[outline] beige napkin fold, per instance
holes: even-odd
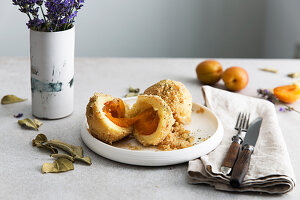
[[[295,186],[295,178],[286,146],[278,122],[274,105],[266,100],[259,99],[225,91],[207,86],[203,86],[202,88],[206,105],[209,108],[219,117],[224,127],[224,136],[221,143],[215,150],[208,154],[199,158],[189,162],[188,170],[189,182],[192,184],[209,184],[219,190],[245,192],[249,191],[262,192],[274,194],[281,194],[291,191]],[[244,181],[239,189],[233,188],[229,185],[230,176],[224,176],[220,171],[221,164],[231,143],[231,137],[237,133],[234,129],[237,117],[239,112],[251,112],[251,120],[261,116],[263,120],[260,132],[250,163],[249,170],[245,177]]]

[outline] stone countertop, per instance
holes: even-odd
[[[13,94],[29,100],[21,103],[0,106],[0,199],[215,199],[232,200],[236,199],[251,200],[264,198],[269,199],[297,199],[300,195],[300,189],[296,186],[295,190],[287,194],[278,196],[264,195],[256,193],[234,193],[218,191],[208,185],[191,185],[187,183],[187,163],[172,166],[160,167],[141,167],[128,165],[115,162],[102,157],[89,150],[82,141],[80,135],[80,127],[84,118],[85,108],[90,96],[95,92],[107,93],[117,97],[123,97],[130,86],[139,87],[142,91],[152,84],[163,79],[173,79],[183,82],[192,93],[194,102],[202,102],[201,89],[195,73],[195,66],[204,59],[186,59],[162,58],[158,59],[138,58],[75,58],[75,99],[74,113],[69,117],[58,120],[40,120],[44,123],[39,132],[21,129],[13,115],[19,113],[24,113],[24,117],[31,117],[30,64],[28,58],[12,57],[0,57],[0,95]],[[292,83],[293,79],[286,77],[287,73],[300,71],[300,60],[275,59],[218,59],[225,69],[231,66],[242,66],[248,71],[250,79],[249,85],[241,93],[250,96],[256,96],[256,88],[269,88]],[[65,142],[82,146],[86,155],[91,157],[93,164],[89,166],[79,163],[74,164],[75,170],[58,174],[41,174],[41,165],[45,162],[53,162],[48,153],[31,146],[31,140],[39,133],[45,133],[49,139],[59,139]],[[296,177],[299,181],[300,159],[300,136],[299,132],[300,124],[300,115],[294,112],[286,113],[278,113],[280,126],[284,135]],[[279,68],[278,74],[259,71],[263,67]],[[300,110],[300,101],[292,105]],[[216,86],[222,88],[222,81]]]

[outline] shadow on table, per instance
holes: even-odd
[[[254,197],[258,197],[273,198],[277,197],[279,198],[283,196],[284,195],[273,195],[264,193],[252,192],[242,192],[244,193],[236,192],[232,192],[216,190],[211,186],[203,184],[189,184],[188,176],[187,175],[187,171],[188,163],[183,163],[174,165],[166,166],[159,166],[155,167],[151,166],[138,166],[121,163],[105,158],[97,154],[92,151],[82,142],[84,144],[82,144],[85,150],[86,150],[85,155],[90,156],[92,159],[93,165],[99,165],[105,168],[109,168],[113,167],[115,169],[125,170],[142,171],[144,172],[149,170],[150,171],[154,171],[165,170],[174,171],[174,174],[178,174],[178,170],[179,171],[185,174],[186,174],[183,179],[179,177],[180,181],[182,180],[183,184],[187,185],[191,189],[195,192],[199,191],[199,195],[202,195],[203,190],[199,190],[199,187],[205,188],[208,191],[220,193],[222,195],[226,195],[231,194],[236,196],[237,194],[240,197],[245,195]],[[86,166],[86,164],[80,163],[78,162],[77,164]]]
[[[187,163],[178,164],[174,165],[166,166],[139,166],[127,164],[122,163],[108,159],[97,154],[90,150],[82,140],[82,144],[86,152],[84,152],[84,155],[92,157],[91,158],[93,163],[98,164],[96,163],[103,165],[101,166],[108,167],[112,166],[115,168],[125,169],[138,170],[162,170],[160,169],[172,170],[176,168],[185,166],[185,164],[187,168]],[[81,165],[85,165],[84,163],[80,163]]]

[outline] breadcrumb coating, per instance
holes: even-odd
[[[116,99],[110,95],[105,94],[101,93],[95,93],[93,97],[91,97],[89,102],[87,105],[86,110],[86,114],[87,122],[89,126],[89,132],[96,138],[102,141],[110,144],[123,138],[132,133],[132,127],[125,128],[123,127],[118,126],[115,124],[109,119],[108,119],[103,111],[104,104],[109,101]],[[129,109],[129,105],[125,104],[125,111]]]
[[[134,119],[149,108],[153,108],[159,118],[156,130],[150,134],[142,134],[138,132],[137,125],[133,124],[128,127],[124,127],[118,126],[114,120],[107,117],[103,109],[106,103],[117,98],[101,93],[95,93],[93,97],[91,97],[86,109],[87,122],[89,126],[89,131],[93,136],[102,141],[110,144],[120,140],[132,133],[136,140],[144,146],[152,146],[160,150],[166,151],[186,148],[192,146],[194,142],[194,138],[190,135],[190,131],[185,129],[184,125],[191,122],[192,104],[192,97],[188,89],[180,82],[169,80],[163,80],[146,89],[143,95],[139,95],[136,103],[129,110],[129,105],[124,102],[125,108],[125,118]],[[129,149],[140,150],[133,146]],[[141,129],[139,129],[140,131],[145,129],[143,124]],[[145,125],[148,125],[147,120]],[[197,113],[202,111],[200,109]]]
[[[191,122],[192,104],[192,96],[188,89],[181,82],[170,80],[163,80],[151,86],[144,91],[144,94],[153,95],[157,95],[161,97],[170,107],[172,111],[174,119],[178,122],[184,124],[188,124]]]
[[[186,148],[192,146],[194,141],[194,138],[190,136],[190,131],[185,129],[181,123],[175,122],[175,123],[172,127],[171,133],[169,133],[166,137],[157,147],[157,148],[161,150],[168,151],[173,150]]]

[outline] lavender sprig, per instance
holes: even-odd
[[[13,116],[16,118],[21,118],[23,115],[23,113],[19,113],[16,115]]]
[[[30,29],[40,31],[61,31],[66,30],[72,28],[76,18],[79,10],[83,7],[84,0],[12,0],[13,5],[19,6],[19,10],[24,13],[28,16],[29,20],[26,24]],[[42,19],[39,18],[39,10],[42,14]]]
[[[284,107],[280,107],[279,110],[281,112],[292,111],[296,111],[294,112],[300,113],[300,111],[297,110],[291,106],[288,105],[280,101],[272,92],[267,89],[257,89],[258,96],[271,102],[274,104],[278,104],[283,106]]]

